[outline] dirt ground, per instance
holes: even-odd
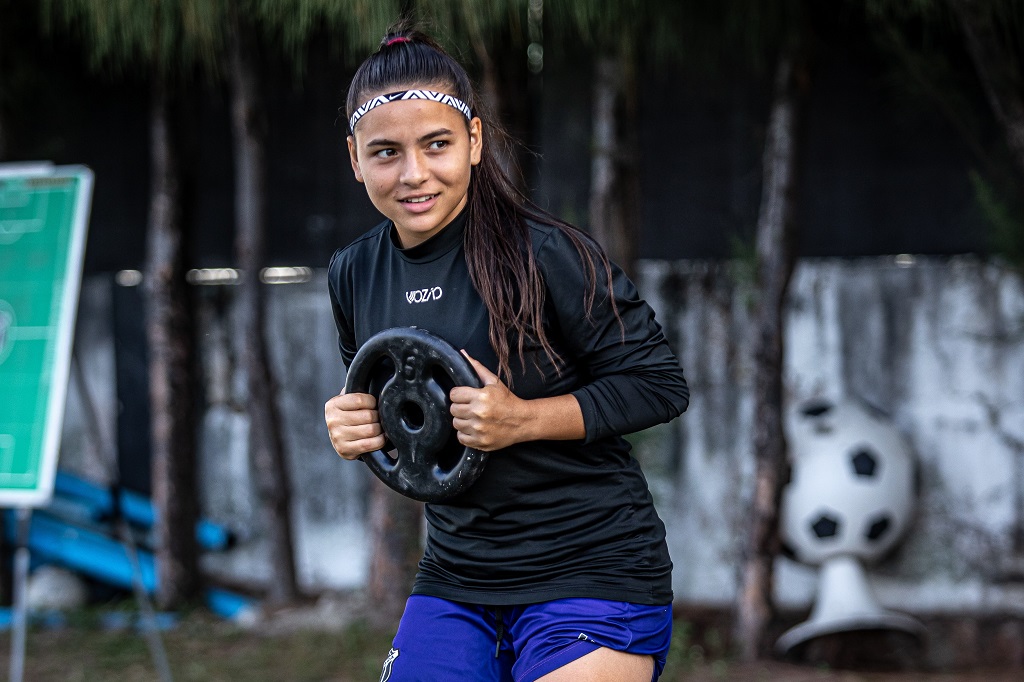
[[[204,612],[182,615],[158,637],[176,682],[374,682],[380,678],[381,663],[390,646],[390,633],[371,630],[356,621],[309,628],[310,622],[276,620],[243,627],[221,621]],[[28,631],[24,678],[25,682],[159,682],[152,643],[128,617],[112,628],[108,612],[87,612],[68,616],[56,623],[36,624]],[[1013,682],[1024,681],[1024,669],[976,669],[954,672],[871,672],[833,669],[825,665],[792,664],[774,661],[740,665],[715,651],[714,638],[695,639],[693,630],[683,626],[676,628],[667,668],[660,682]],[[0,633],[0,676],[6,677],[11,651],[10,632]]]
[[[192,628],[164,633],[163,640],[175,682],[374,682],[380,677],[380,652],[387,650],[385,640],[363,633],[298,633],[270,636],[219,629]],[[103,632],[90,629],[73,628],[29,633],[24,681],[31,682],[152,682],[160,679],[143,637],[137,632]],[[678,666],[661,678],[661,682],[1018,682],[1024,678],[1022,671],[978,671],[953,673],[837,671],[819,667],[772,662],[743,665],[721,660]],[[9,636],[0,636],[0,669],[8,669]]]
[[[1024,678],[1024,671],[1001,671],[997,670],[949,673],[901,672],[874,672],[840,671],[774,662],[740,665],[721,662],[701,665],[681,673],[670,682],[1021,682]]]

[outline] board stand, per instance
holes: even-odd
[[[79,395],[82,401],[88,429],[97,461],[111,476],[110,490],[112,506],[112,516],[111,523],[127,554],[131,567],[133,593],[141,615],[140,625],[158,675],[160,682],[174,682],[165,648],[162,641],[159,624],[145,587],[136,545],[128,522],[121,508],[120,475],[114,450],[103,436],[96,407],[89,390],[76,345],[72,353],[72,368]]]
[[[31,519],[31,507],[21,507],[16,510],[17,528],[17,539],[13,562],[14,568],[12,577],[13,599],[11,650],[9,662],[9,682],[22,682],[23,678],[26,647],[27,619],[27,584],[30,560],[28,538]]]

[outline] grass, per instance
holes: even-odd
[[[309,682],[374,680],[379,677],[381,663],[390,646],[390,634],[373,632],[362,626],[353,626],[341,633],[308,630],[270,636],[242,629],[201,614],[191,614],[181,619],[178,625],[160,634],[175,682]],[[35,682],[149,682],[159,678],[144,635],[136,628],[106,629],[89,619],[77,618],[62,628],[30,628],[27,638],[24,680]],[[5,633],[0,639],[0,661],[5,669],[9,666],[10,634]]]
[[[352,625],[339,632],[307,629],[271,635],[230,624],[201,611],[182,615],[176,626],[160,633],[175,682],[359,682],[379,680],[381,664],[390,647],[391,632],[374,631],[363,625]],[[150,682],[160,680],[144,634],[132,626],[115,629],[103,625],[105,612],[87,611],[67,615],[60,627],[33,626],[28,632],[24,679],[28,682]],[[812,666],[795,666],[772,661],[743,665],[726,658],[720,634],[709,628],[698,631],[686,621],[677,620],[663,682],[1005,682],[1022,680],[1021,671],[977,671],[973,674],[885,673],[859,673]],[[0,676],[5,676],[11,647],[10,632],[0,633]]]
[[[175,626],[160,633],[175,682],[352,682],[378,679],[382,662],[390,647],[391,632],[375,631],[359,623],[337,632],[306,629],[283,634],[268,635],[221,621],[201,610],[183,615]],[[35,625],[28,631],[24,680],[34,682],[150,682],[159,678],[145,635],[136,627],[112,628],[105,624],[111,613],[110,609],[77,611],[64,617],[58,627]],[[698,670],[713,675],[707,679],[725,679],[729,668],[723,660],[707,660],[717,655],[712,646],[693,644],[691,627],[680,621],[676,626],[663,680],[689,679],[690,673]],[[0,667],[8,668],[11,643],[9,632],[0,634]],[[112,612],[130,617],[131,612]]]

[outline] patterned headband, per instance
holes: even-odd
[[[467,119],[471,119],[472,115],[470,107],[463,101],[451,95],[435,91],[420,89],[412,89],[377,96],[364,103],[356,109],[349,120],[350,130],[353,134],[356,123],[371,110],[381,105],[398,100],[429,100],[446,104],[460,111]]]

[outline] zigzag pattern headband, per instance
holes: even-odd
[[[465,102],[449,94],[429,90],[417,89],[400,91],[382,95],[373,98],[359,106],[349,118],[350,132],[354,133],[355,124],[371,110],[379,106],[398,100],[417,100],[417,99],[434,101],[446,104],[458,110],[468,119],[472,118],[471,109]]]

